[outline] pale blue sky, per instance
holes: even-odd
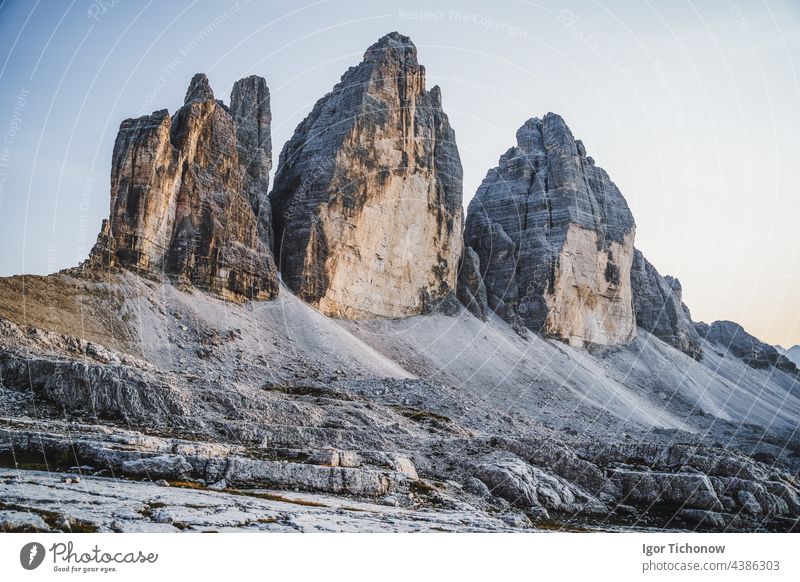
[[[678,275],[696,320],[733,319],[770,343],[800,344],[800,199],[796,177],[800,148],[800,5],[797,1],[611,2],[572,1],[418,2],[245,2],[143,2],[131,0],[4,1],[0,13],[0,275],[53,272],[84,259],[108,210],[110,157],[117,128],[124,118],[180,105],[191,74],[206,71],[217,96],[227,101],[234,80],[253,73],[266,77],[272,94],[273,144],[276,155],[304,115],[377,38],[394,29],[413,38],[431,85],[440,84],[445,108],[456,131],[464,168],[466,204],[488,169],[513,142],[515,130],[528,118],[553,111],[561,114],[600,166],[606,168],[630,203],[637,222],[637,244],[663,274]]]

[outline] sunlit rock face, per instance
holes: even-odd
[[[393,32],[369,48],[359,66],[350,68],[331,92],[319,100],[282,151],[272,193],[276,256],[284,283],[327,315],[346,318],[401,317],[428,312],[445,298],[453,299],[462,247],[462,170],[454,133],[442,109],[439,88],[425,89],[425,69],[418,63],[415,45],[408,38]]]
[[[604,170],[596,166],[560,116],[550,113],[542,119],[532,118],[517,131],[517,144],[502,156],[497,167],[489,171],[470,204],[465,231],[465,242],[477,253],[486,288],[489,306],[502,317],[513,324],[580,346],[587,344],[613,345],[629,341],[636,333],[630,279],[635,223],[625,200]]]
[[[220,101],[216,101],[205,75],[197,74],[192,80],[183,105],[171,118],[165,109],[140,118],[123,120],[116,140],[112,161],[110,218],[104,225],[88,264],[118,266],[144,273],[169,276],[230,299],[270,299],[278,293],[277,274],[269,246],[269,206],[265,203],[271,157],[269,141],[269,104],[265,80],[251,77],[235,83],[233,94],[233,113]]]

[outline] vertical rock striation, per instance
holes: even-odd
[[[269,173],[272,168],[272,153],[270,95],[265,79],[257,76],[252,76],[236,81],[232,89],[230,112],[236,126],[237,150],[240,164],[244,173],[244,190],[257,217],[262,238],[272,244],[271,207],[268,199],[269,185]]]
[[[442,109],[439,88],[425,89],[425,69],[418,64],[416,49],[408,38],[392,32],[368,49],[361,64],[348,70],[331,92],[319,100],[282,151],[272,194],[276,255],[285,284],[327,315],[349,318],[398,317],[422,314],[447,297],[452,300],[462,248],[462,170],[453,132]]]
[[[89,265],[115,265],[145,273],[168,275],[229,299],[268,299],[278,294],[277,275],[269,247],[269,212],[265,200],[270,161],[268,96],[265,81],[252,77],[238,82],[234,88],[234,115],[215,98],[205,75],[194,75],[187,91],[184,104],[171,118],[165,109],[137,119],[126,119],[121,125],[114,147],[111,176],[111,211],[90,257]]]
[[[637,325],[667,343],[698,360],[702,358],[702,351],[700,338],[691,319],[688,308],[682,303],[682,288],[678,279],[667,276],[663,278],[637,248],[634,254],[631,277]]]
[[[490,307],[507,321],[546,335],[564,339],[575,345],[624,343],[635,335],[630,273],[633,251],[635,223],[624,198],[605,172],[596,166],[560,116],[550,113],[542,119],[532,118],[517,131],[517,144],[502,156],[497,167],[489,171],[470,204],[465,232],[465,242],[478,254]]]

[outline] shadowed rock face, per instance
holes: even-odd
[[[439,88],[425,89],[425,69],[417,63],[416,49],[408,38],[392,32],[368,49],[361,64],[348,70],[331,92],[319,100],[282,151],[272,194],[276,254],[284,283],[327,315],[349,318],[400,317],[424,313],[454,291],[462,246],[462,170],[453,132],[441,107]]]
[[[631,274],[631,280],[637,325],[669,344],[698,360],[703,356],[699,336],[693,325],[688,309],[682,302],[682,288],[678,279],[668,276],[662,277],[655,268],[643,255],[639,250],[635,250]]]
[[[480,265],[478,256],[471,247],[465,246],[458,278],[457,298],[475,316],[485,320],[488,308],[487,301],[486,288],[480,273]]]
[[[612,344],[628,342],[635,334],[630,278],[635,224],[626,202],[605,171],[595,166],[580,141],[575,140],[562,118],[553,113],[527,121],[517,132],[517,144],[502,156],[497,167],[489,171],[470,204],[465,232],[465,241],[478,255],[486,287],[489,306],[508,321],[546,335],[564,339],[575,345],[587,343]]]
[[[796,365],[800,364],[800,345],[796,345],[790,348],[786,349],[781,346],[774,346],[779,353],[784,356],[790,361]]]
[[[250,76],[235,83],[231,95],[230,112],[236,126],[237,148],[240,165],[244,171],[244,190],[258,219],[260,238],[271,241],[272,234],[271,225],[271,207],[268,200],[269,184],[269,173],[272,167],[271,123],[270,96],[265,79],[257,76]]]
[[[767,368],[774,367],[788,372],[797,373],[798,369],[796,365],[772,346],[761,341],[745,331],[741,325],[730,321],[716,321],[710,324],[699,322],[694,324],[700,336],[705,339],[723,349],[733,356],[740,359],[753,368]]]
[[[277,274],[269,248],[269,210],[263,202],[268,184],[266,176],[270,168],[269,121],[269,103],[264,80],[253,77],[237,82],[233,91],[233,114],[220,102],[215,100],[205,75],[199,74],[193,78],[182,107],[171,118],[166,110],[122,122],[114,147],[111,176],[111,210],[88,264],[119,266],[139,272],[169,275],[229,299],[269,299],[277,294]]]

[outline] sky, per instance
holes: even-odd
[[[328,0],[154,2],[126,0],[0,1],[0,276],[23,273],[44,274],[75,265],[85,259],[109,210],[109,177],[113,144],[121,120],[166,108],[172,113],[180,106],[192,74],[205,71],[218,98],[228,102],[233,82],[252,73],[266,77],[271,93],[274,158],[319,97],[329,91],[348,67],[358,64],[367,46],[394,29],[413,38],[430,87],[439,84],[445,109],[455,130],[464,169],[465,208],[486,173],[513,143],[516,130],[528,119],[551,111],[561,114],[598,164],[607,170],[628,201],[637,223],[636,245],[662,274],[678,276],[694,320],[734,320],[764,341],[788,346],[800,343],[800,190],[797,178],[800,156],[800,4],[796,0],[614,1],[470,1],[358,2]]]

